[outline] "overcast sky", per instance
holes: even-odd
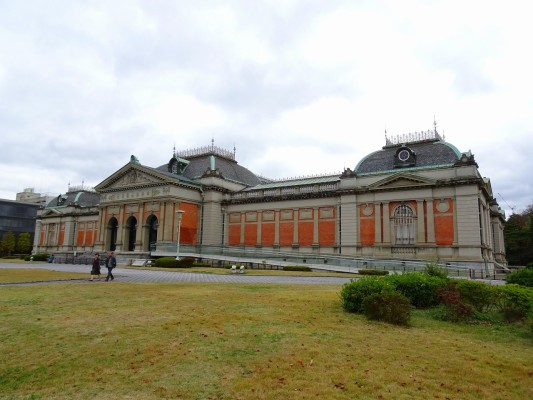
[[[94,186],[127,163],[132,153],[145,165],[156,167],[169,161],[174,144],[179,151],[212,144],[231,150],[235,145],[237,162],[259,175],[276,178],[340,172],[347,167],[352,169],[364,156],[385,146],[385,131],[391,136],[432,129],[435,116],[438,131],[462,152],[472,150],[482,175],[491,178],[494,195],[509,216],[511,206],[519,212],[533,202],[533,25],[530,20],[533,8],[528,1],[446,1],[239,0],[159,1],[155,0],[55,1],[0,0],[0,198],[12,199],[25,188],[56,195],[67,191],[68,184]]]

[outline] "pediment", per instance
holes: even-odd
[[[41,213],[41,217],[47,216],[51,214],[59,215],[63,214],[60,211],[54,208],[47,208]]]
[[[158,185],[156,184],[166,183],[168,180],[156,175],[156,173],[152,173],[139,166],[129,164],[124,168],[123,168],[112,175],[95,188],[99,191],[112,190]]]
[[[389,189],[426,186],[432,185],[436,184],[434,180],[421,177],[414,175],[402,173],[398,173],[388,177],[373,184],[368,187],[371,189]]]

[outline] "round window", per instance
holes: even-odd
[[[398,153],[398,159],[404,162],[408,160],[410,156],[410,152],[408,150],[404,149]]]

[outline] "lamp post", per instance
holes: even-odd
[[[183,214],[186,211],[180,210],[178,210],[176,211],[178,224],[177,231],[177,245],[176,260],[179,260],[179,256],[180,238],[180,230],[181,222]]]

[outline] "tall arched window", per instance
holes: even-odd
[[[114,251],[116,250],[116,246],[118,229],[118,223],[117,219],[114,217],[112,218],[111,218],[108,224],[108,234],[106,242],[107,242],[109,250]]]
[[[135,251],[136,234],[137,224],[137,219],[132,216],[127,219],[126,224],[126,235],[127,251]]]
[[[400,245],[410,245],[415,243],[415,219],[413,211],[408,205],[402,204],[397,207],[394,213],[393,220],[395,236],[395,244]]]
[[[146,229],[145,233],[144,244],[145,250],[154,251],[156,250],[157,236],[158,226],[159,226],[157,217],[154,215],[152,215],[147,218],[146,223]]]

